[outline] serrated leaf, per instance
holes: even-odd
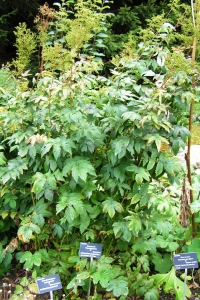
[[[52,201],[53,201],[54,194],[51,188],[46,188],[44,192],[44,195],[47,200]]]
[[[80,226],[80,230],[81,234],[87,229],[90,223],[90,219],[87,213],[84,211],[80,216],[81,222]]]
[[[137,213],[133,213],[129,216],[125,217],[125,219],[129,221],[128,228],[129,230],[134,232],[136,236],[137,236],[139,232],[142,228],[142,223],[138,214]]]
[[[35,159],[36,155],[36,149],[34,145],[32,146],[30,146],[29,149],[28,153],[29,155],[32,159]]]
[[[127,222],[115,222],[113,225],[113,230],[116,238],[120,238],[118,237],[123,236],[124,240],[128,242],[131,240],[132,235],[129,229],[128,230],[128,226]]]
[[[24,173],[24,170],[27,170],[27,160],[28,159],[24,158],[17,157],[16,159],[12,159],[9,161],[8,162],[7,167],[1,167],[2,174],[1,175],[2,180],[4,184],[11,179],[15,180],[20,177],[20,175]]]
[[[36,194],[42,191],[46,182],[46,178],[45,174],[43,174],[39,172],[37,172],[34,176],[33,178],[34,182],[33,184],[32,191],[33,192]]]
[[[58,168],[54,173],[54,175],[56,179],[57,180],[61,181],[65,181],[64,177],[63,177],[62,173]]]
[[[77,157],[70,158],[65,161],[65,165],[63,169],[63,176],[66,176],[69,171],[73,172],[72,173],[72,176],[76,182],[77,182],[79,178],[83,180],[84,181],[86,181],[88,174],[93,175],[91,176],[96,176],[96,174],[94,168],[88,160],[84,157],[76,156]]]
[[[56,206],[56,210],[57,214],[61,211],[64,211],[64,215],[61,219],[61,224],[65,223],[67,221],[70,223],[77,217],[80,215],[84,214],[84,205],[82,199],[82,195],[78,193],[69,193],[71,194],[66,193],[60,197],[60,201],[59,202]]]
[[[20,260],[21,263],[25,262],[25,261],[30,259],[32,257],[32,253],[29,251],[24,251],[26,252],[22,253]]]
[[[154,287],[152,288],[145,293],[144,300],[157,300],[159,298],[159,294],[158,290]]]
[[[55,236],[57,235],[60,239],[61,238],[63,234],[63,229],[60,225],[56,224],[54,224],[51,226],[53,229],[52,235]]]
[[[53,189],[56,189],[57,186],[55,177],[54,176],[51,172],[47,172],[49,173],[45,174],[46,178],[46,181],[49,186]]]
[[[21,263],[25,262],[24,264],[24,268],[30,270],[32,269],[33,265],[35,265],[40,266],[41,264],[41,254],[39,252],[35,252],[33,255],[31,252],[27,251],[21,256],[20,261]],[[22,285],[26,285],[27,287],[28,283],[24,282],[23,284],[21,283]]]
[[[118,202],[114,200],[111,198],[110,198],[106,200],[102,203],[103,205],[103,211],[104,213],[108,213],[111,219],[112,218],[113,218],[116,212],[116,211],[120,213],[124,210],[123,209],[122,205]]]
[[[106,289],[108,290],[106,291],[112,291],[114,296],[117,297],[121,297],[119,296],[126,295],[124,296],[128,295],[128,284],[126,280],[118,278],[119,279],[114,279],[110,281]]]
[[[109,282],[113,279],[114,275],[112,271],[108,269],[107,270],[103,269],[99,269],[101,270],[96,270],[98,271],[92,274],[93,283],[96,284],[99,282],[102,287],[105,288],[107,287]]]
[[[42,261],[41,258],[41,254],[37,251],[33,254],[32,258],[33,262],[34,265],[39,266],[40,266]]]
[[[61,147],[58,143],[56,146],[54,143],[53,148],[53,154],[56,160],[58,160],[59,156],[60,158],[61,152]]]
[[[126,112],[122,114],[122,118],[125,120],[129,120],[133,122],[136,120],[141,120],[141,116],[137,113],[133,111],[130,111]]]
[[[48,142],[44,144],[41,149],[41,157],[42,157],[47,153],[49,152],[52,146],[52,143],[48,143]]]
[[[26,224],[21,226],[18,231],[18,237],[21,241],[26,243],[30,241],[31,238],[33,238],[33,234],[34,232],[38,234],[41,232],[40,227],[38,225],[31,223],[30,224]]]
[[[37,224],[42,228],[44,226],[45,220],[42,214],[34,214],[32,218],[32,222],[35,224]]]

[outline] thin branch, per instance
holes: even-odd
[[[195,18],[194,9],[194,5],[193,0],[191,0],[191,5],[192,15],[193,23],[194,27],[196,27]]]

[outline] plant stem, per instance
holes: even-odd
[[[191,137],[189,137],[188,140],[188,148],[186,156],[187,172],[187,176],[190,186],[190,201],[192,204],[193,200],[192,179],[191,170],[191,163],[190,159],[191,153]],[[192,132],[192,122],[194,106],[194,98],[193,98],[190,105],[189,125],[189,131]],[[192,55],[192,60],[195,64],[196,59],[197,41],[197,39],[195,35],[193,40]],[[196,235],[195,217],[194,214],[191,214],[192,232],[192,236],[195,237]],[[193,21],[194,29],[199,25],[197,23],[196,25],[195,18],[194,9],[193,0],[191,0],[191,8]],[[195,6],[197,9],[197,11],[199,14],[200,0],[196,0]],[[193,79],[192,87],[195,88],[196,82],[195,84],[195,79]]]

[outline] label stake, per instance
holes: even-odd
[[[53,300],[53,291],[50,291],[50,300]]]
[[[90,296],[91,286],[91,278],[89,281],[88,294],[88,300]],[[91,267],[93,262],[93,258],[91,255],[90,260],[90,269]]]
[[[186,289],[187,275],[187,269],[185,269],[185,273],[184,284],[184,300],[188,300],[186,298]]]

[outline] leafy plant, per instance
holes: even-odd
[[[100,293],[107,292],[114,297],[123,297],[136,294],[147,299],[158,299],[158,289],[162,284],[166,293],[173,287],[175,294],[182,283],[177,280],[170,262],[170,255],[175,251],[181,251],[185,230],[180,224],[179,220],[182,167],[175,156],[190,136],[189,130],[183,126],[181,121],[192,97],[199,90],[193,90],[191,83],[191,76],[197,76],[190,63],[187,75],[180,69],[173,69],[170,63],[171,53],[166,46],[172,27],[164,22],[162,15],[152,23],[152,28],[158,31],[157,36],[150,42],[144,38],[133,51],[128,43],[121,55],[112,59],[113,68],[107,77],[102,74],[102,60],[96,58],[101,57],[104,41],[100,39],[106,31],[106,14],[99,1],[86,1],[78,0],[74,7],[74,19],[69,18],[68,2],[62,1],[58,6],[55,19],[50,20],[46,28],[41,27],[39,42],[42,58],[40,72],[33,80],[32,87],[21,90],[21,78],[15,77],[16,89],[9,91],[5,88],[0,115],[1,130],[0,179],[1,198],[0,223],[4,237],[2,244],[2,254],[14,235],[18,243],[18,249],[8,254],[9,267],[14,257],[25,268],[31,269],[34,273],[33,277],[55,273],[59,273],[64,281],[64,289],[67,294],[78,299],[79,295],[86,292],[91,281],[95,288],[94,296],[98,297]],[[86,241],[102,243],[104,255],[90,267],[88,260],[78,258],[79,243]],[[157,262],[158,258],[162,260],[167,274],[150,275],[152,270],[161,271],[161,265]],[[167,151],[162,151],[163,142],[168,145]],[[172,285],[171,276],[175,279]],[[6,266],[2,264],[4,273]]]

